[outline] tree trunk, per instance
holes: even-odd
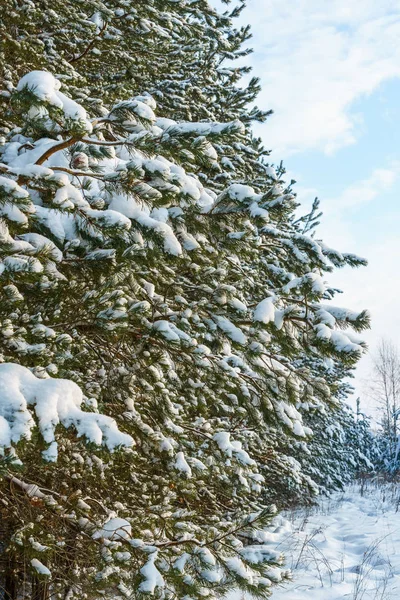
[[[0,600],[17,600],[18,594],[18,570],[14,555],[8,552],[9,544],[12,535],[13,529],[12,523],[4,517],[3,511],[0,515]]]
[[[15,572],[14,571],[12,563],[9,564],[4,576],[0,581],[0,598],[6,600],[17,600],[18,590],[18,584]]]
[[[33,581],[32,586],[32,600],[48,600],[49,598],[49,587],[47,582],[39,580],[36,577]]]

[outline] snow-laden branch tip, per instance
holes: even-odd
[[[52,378],[44,379],[37,378],[25,367],[10,363],[2,363],[0,367],[0,447],[9,447],[23,439],[30,439],[36,422],[45,442],[50,446],[42,453],[46,460],[53,461],[57,460],[57,444],[55,436],[56,427],[60,424],[66,427],[74,426],[79,436],[84,436],[88,441],[99,445],[104,444],[111,452],[119,447],[130,447],[135,443],[130,436],[120,431],[114,419],[102,414],[86,412],[80,409],[84,400],[82,392],[77,384],[72,381]]]

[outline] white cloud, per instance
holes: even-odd
[[[354,182],[342,190],[340,194],[334,197],[321,198],[318,189],[314,187],[305,187],[300,180],[294,189],[300,206],[297,213],[302,214],[309,210],[315,197],[320,197],[321,203],[320,208],[323,214],[318,230],[318,235],[326,241],[329,245],[334,246],[339,250],[361,254],[371,231],[378,235],[382,232],[376,231],[376,224],[373,219],[364,219],[363,214],[363,209],[377,201],[384,202],[386,195],[392,191],[396,183],[400,178],[400,161],[392,161],[385,167],[379,167],[373,170],[369,176],[364,179]],[[363,235],[355,236],[355,224],[363,220],[365,227]],[[294,174],[289,171],[286,175],[286,180],[295,179]],[[398,242],[399,249],[400,253],[400,242]]]
[[[261,77],[263,90],[258,100],[260,106],[274,109],[275,113],[266,127],[259,127],[257,132],[263,135],[266,146],[285,154],[310,149],[318,149],[328,153],[355,142],[360,116],[351,111],[354,101],[373,92],[383,82],[400,76],[400,6],[398,1],[384,0],[286,0],[252,0],[242,15],[243,22],[251,22],[254,38],[252,42],[255,51],[251,59],[255,73]]]
[[[353,183],[343,190],[341,194],[334,198],[328,198],[322,202],[322,209],[324,213],[326,226],[323,223],[323,231],[329,234],[336,229],[338,223],[344,224],[346,223],[353,242],[359,247],[365,243],[366,238],[365,234],[361,239],[354,240],[353,232],[355,223],[361,219],[363,206],[370,204],[376,199],[380,200],[385,198],[385,193],[391,191],[400,175],[400,163],[394,160],[387,168],[375,168],[367,178]],[[365,222],[366,228],[365,233],[373,227],[373,223]]]
[[[379,195],[386,191],[391,189],[398,176],[400,169],[400,165],[394,163],[391,168],[378,168],[373,171],[370,177],[366,179],[351,185],[343,191],[340,196],[332,201],[327,201],[328,210],[338,212],[345,210],[354,209],[358,207],[362,204],[368,203],[372,201]]]

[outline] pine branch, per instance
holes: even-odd
[[[94,46],[97,40],[101,39],[108,26],[108,22],[105,22],[100,31],[93,39],[88,45],[86,48],[80,55],[70,58],[69,61],[72,64],[80,60],[86,56]]]
[[[75,144],[79,139],[73,137],[51,147],[38,158],[35,163],[37,165],[41,165],[53,155],[57,152],[67,148]]]

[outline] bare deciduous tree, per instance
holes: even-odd
[[[373,358],[373,372],[370,384],[370,393],[379,411],[379,421],[388,444],[389,458],[393,465],[397,458],[399,430],[398,419],[400,415],[400,352],[396,345],[390,340],[386,339],[382,339]]]

